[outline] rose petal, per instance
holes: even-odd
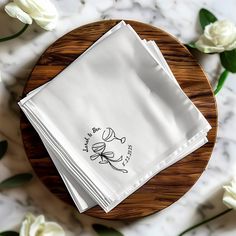
[[[45,225],[43,232],[42,230],[42,235],[45,236],[65,236],[65,233],[62,227],[58,224],[54,222],[46,222]]]
[[[236,210],[236,179],[234,176],[234,179],[228,184],[222,187],[226,190],[225,191],[223,198],[223,202],[227,207],[232,208]]]
[[[213,24],[214,23],[211,23],[207,25],[204,30],[204,36],[210,41],[212,41],[212,36],[210,31]]]
[[[46,30],[52,30],[56,27],[58,18],[57,19],[57,15],[49,17],[49,16],[35,14],[31,14],[32,17],[39,26]]]
[[[219,53],[224,51],[224,47],[220,46],[216,46],[203,35],[202,36],[201,35],[199,39],[195,44],[196,48],[200,51],[204,52],[205,53]]]
[[[224,51],[228,51],[232,50],[236,48],[236,28],[234,23],[230,21],[226,20],[221,20],[210,24],[205,27],[204,32],[204,33],[199,39],[196,43],[196,47],[201,51],[205,53],[219,53]]]
[[[225,48],[226,51],[230,51],[236,48],[236,39],[234,42],[227,46]]]
[[[20,230],[20,234],[18,235],[23,236],[28,236],[29,234],[29,230],[30,226],[28,222],[26,221],[28,220],[24,220],[22,223]]]
[[[48,0],[40,1],[42,0],[14,0],[14,1],[17,5],[31,16],[39,26],[46,30],[51,30],[55,28],[57,23],[58,16],[57,11],[54,5]]]
[[[5,10],[8,15],[14,18],[16,18],[22,22],[26,24],[32,24],[32,18],[20,8],[13,2],[12,2],[10,3],[9,3],[5,6]]]
[[[232,209],[236,210],[236,199],[233,197],[232,196],[230,193],[226,192],[225,191],[223,198],[223,203],[229,208],[234,208]]]
[[[44,216],[43,215],[39,215],[41,216],[36,217],[34,221],[31,225],[30,227],[29,236],[36,236],[37,234],[37,232],[42,231],[44,226],[45,220]]]
[[[224,188],[226,192],[229,192],[233,197],[234,195],[235,200],[236,198],[236,184],[234,180],[233,180],[227,185],[223,186],[223,188]]]
[[[27,214],[25,219],[22,224],[20,230],[20,232],[19,236],[29,236],[30,227],[33,222],[35,219],[35,217],[31,214]]]
[[[62,227],[58,224],[54,222],[45,222],[45,217],[42,215],[35,217],[31,214],[27,214],[26,218],[25,219],[22,224],[20,231],[20,236],[65,236],[65,233]]]
[[[52,14],[54,15],[57,11],[54,5],[48,0],[14,0],[14,1],[21,9],[30,14],[36,12],[47,12],[47,14]]]

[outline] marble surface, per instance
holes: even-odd
[[[102,19],[118,18],[138,20],[160,27],[174,35],[183,42],[188,42],[197,38],[200,33],[197,17],[198,11],[202,6],[214,12],[221,19],[229,19],[236,23],[235,7],[235,0],[220,1],[214,0],[105,0],[98,1],[91,0],[53,0],[60,14],[59,22],[55,31],[51,32],[44,31],[34,24],[20,37],[14,40],[6,42],[0,44],[0,69],[1,73],[0,86],[0,139],[7,139],[9,143],[9,148],[5,158],[0,163],[0,181],[13,174],[31,170],[23,148],[19,130],[19,111],[16,102],[20,95],[26,80],[35,63],[44,50],[55,40],[69,31],[83,24]],[[155,235],[168,236],[174,236],[184,229],[225,209],[222,203],[222,185],[228,181],[235,173],[236,156],[236,82],[235,75],[231,74],[225,86],[217,96],[217,101],[219,116],[219,130],[217,138],[217,143],[208,166],[199,180],[188,193],[173,205],[159,213],[133,222],[114,222],[101,220],[81,215],[75,216],[75,210],[57,199],[35,178],[32,183],[22,188],[0,192],[0,231],[11,229],[17,229],[26,212],[30,211],[36,214],[42,213],[46,215],[48,219],[55,220],[62,224],[68,235],[96,235],[91,227],[91,223],[100,223],[117,228],[125,235],[129,236],[140,235],[151,236]],[[236,212],[232,212],[192,232],[188,235],[215,235],[232,236],[236,234],[235,220]],[[217,55],[203,56],[197,54],[196,56],[204,68],[213,86],[221,69]],[[7,1],[3,0],[0,3],[0,36],[14,33],[21,27],[21,23],[11,18],[2,10]]]

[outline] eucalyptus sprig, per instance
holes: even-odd
[[[221,73],[219,78],[218,83],[214,92],[215,95],[220,91],[224,84],[230,72],[232,73],[236,73],[236,26],[232,22],[225,20],[218,20],[216,16],[208,10],[203,8],[199,12],[199,20],[203,33],[197,41],[187,44],[188,47],[197,49],[204,53],[210,54],[215,53],[219,54],[220,59],[221,63],[224,68],[223,72]]]

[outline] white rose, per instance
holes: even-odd
[[[223,198],[223,202],[227,207],[232,208],[235,210],[236,210],[236,176],[229,184],[224,186],[225,192]]]
[[[217,21],[206,26],[204,32],[204,34],[200,36],[199,40],[195,43],[197,49],[205,53],[219,53],[224,51],[228,51],[232,50],[236,48],[236,29],[235,25],[231,22],[227,20],[220,20],[222,21]]]
[[[65,236],[65,233],[62,227],[56,223],[54,222],[47,222],[45,221],[45,217],[42,215],[36,217],[31,214],[27,214],[26,218],[25,219],[22,224],[20,231],[20,236]]]
[[[58,17],[57,11],[54,5],[48,0],[14,0],[13,2],[9,3],[5,6],[5,10],[10,16],[18,19],[24,23],[27,24],[32,24],[32,19],[35,20],[35,21],[38,25],[46,30],[51,30],[55,28],[56,26],[57,21]]]

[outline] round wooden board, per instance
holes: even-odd
[[[165,57],[181,87],[188,96],[204,115],[210,123],[212,128],[208,135],[209,142],[199,149],[160,173],[153,178],[109,213],[106,214],[99,206],[95,207],[85,212],[88,215],[100,218],[118,220],[124,220],[138,218],[152,214],[165,208],[176,201],[188,191],[197,180],[204,170],[211,155],[215,141],[217,129],[217,116],[215,99],[207,79],[203,71],[189,52],[177,39],[165,32],[150,25],[133,21],[125,21],[134,28],[141,38],[149,40],[155,40]],[[52,79],[73,61],[107,31],[121,20],[108,20],[93,23],[80,27],[68,33],[59,39],[48,48],[43,54],[35,66],[23,91],[23,97],[32,90]],[[69,194],[41,141],[36,132],[22,113],[21,125],[22,136],[26,152],[34,170],[43,183],[49,188],[51,192],[67,203],[73,204]]]

